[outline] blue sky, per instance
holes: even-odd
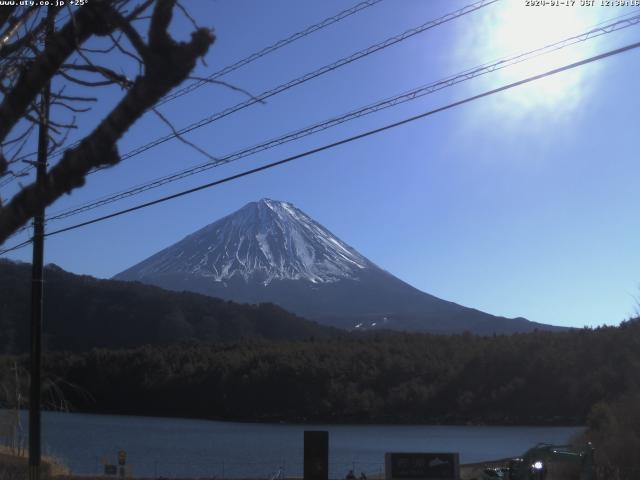
[[[635,313],[640,274],[637,180],[640,170],[637,154],[639,95],[634,85],[640,74],[640,51],[636,50],[462,106],[387,132],[203,192],[48,239],[44,258],[73,272],[108,278],[214,220],[262,197],[290,201],[383,268],[420,289],[440,297],[495,314],[569,326],[615,324]],[[595,24],[633,11],[619,7],[525,8],[520,0],[504,0],[424,33],[189,134],[188,139],[217,157],[507,55],[523,52],[589,29]],[[399,33],[472,3],[458,0],[386,0],[226,76],[224,80],[256,94]],[[58,228],[203,183],[389,123],[561,65],[640,40],[639,25],[441,91],[409,103],[172,184],[56,224]],[[205,75],[357,3],[348,0],[298,1],[185,1],[198,23],[215,28],[217,39],[197,75]],[[179,141],[172,141],[89,178],[87,185],[48,209],[52,213],[208,160]],[[179,128],[245,99],[244,95],[218,85],[208,85],[159,108]],[[119,147],[122,153],[169,132],[152,114],[147,114],[124,138]],[[94,112],[84,117],[78,135],[89,130],[121,94],[118,88],[105,90]],[[177,14],[173,33],[185,39],[193,27]],[[30,261],[29,248],[11,254],[11,258]],[[2,191],[6,199],[15,190]],[[25,237],[9,240],[9,246]]]

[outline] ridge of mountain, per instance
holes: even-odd
[[[290,203],[268,199],[249,203],[236,211],[210,224],[116,275],[115,279],[153,284],[171,290],[185,290],[244,303],[273,302],[288,310],[317,322],[350,330],[381,329],[443,333],[460,333],[466,331],[482,334],[528,332],[538,329],[559,330],[564,328],[532,322],[520,317],[512,319],[496,316],[438,298],[415,288],[379,267],[303,212]]]
[[[190,292],[179,292],[164,290],[156,286],[102,279],[70,273],[51,263],[45,267],[44,315],[43,332],[46,349],[52,351],[86,351],[95,348],[121,349],[150,345],[166,345],[178,342],[235,342],[248,339],[283,340],[304,340],[312,337],[320,339],[343,335],[340,331],[301,318],[273,304],[244,305]],[[0,259],[0,353],[19,353],[29,351],[29,323],[23,320],[29,318],[30,264]]]

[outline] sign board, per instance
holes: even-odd
[[[303,476],[304,480],[328,480],[329,471],[328,464],[328,440],[329,438],[328,431],[304,431],[304,459]]]
[[[385,453],[385,480],[459,480],[459,453]]]
[[[104,474],[107,475],[117,475],[117,467],[116,465],[106,464],[104,466]]]
[[[122,466],[126,464],[126,452],[123,450],[119,450],[118,453],[118,463],[121,467]]]

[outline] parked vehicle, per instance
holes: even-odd
[[[594,455],[594,448],[590,443],[581,449],[576,449],[568,445],[539,444],[525,452],[522,456],[510,460],[508,468],[488,468],[484,470],[481,480],[503,479],[508,480],[595,480]]]

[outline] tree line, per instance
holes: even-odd
[[[59,389],[70,406],[81,412],[182,416],[227,420],[268,421],[392,423],[584,425],[594,405],[606,403],[640,391],[640,321],[630,321],[616,327],[482,337],[467,334],[446,336],[423,334],[377,333],[277,342],[255,339],[231,343],[194,342],[120,350],[96,349],[79,353],[53,352],[44,357],[45,372],[52,383],[60,379]]]
[[[174,292],[139,283],[97,279],[91,276],[71,274],[51,264],[45,269],[44,316],[43,329],[45,350],[78,352],[99,348],[134,348],[149,344],[162,345],[183,341],[228,342],[248,338],[284,339],[325,338],[340,335],[340,331],[301,318],[273,304],[245,305],[188,292]],[[28,323],[30,300],[30,265],[0,259],[0,353],[20,354],[29,350]]]

